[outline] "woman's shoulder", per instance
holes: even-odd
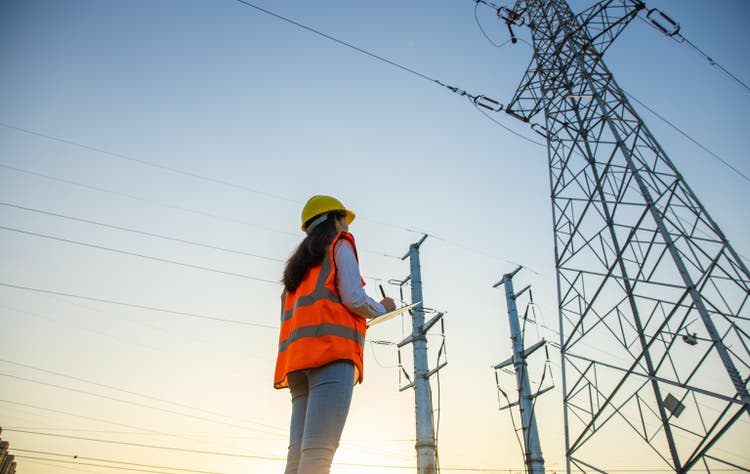
[[[341,233],[334,243],[334,252],[337,252],[341,250],[349,250],[354,251],[354,244],[353,240],[350,240],[346,238],[342,238]]]
[[[347,242],[350,246],[355,247],[355,241],[354,236],[350,233],[341,231],[335,236],[333,240],[334,246],[339,246],[341,242]]]

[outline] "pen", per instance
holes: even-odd
[[[383,298],[386,298],[386,295],[382,285],[378,284],[380,285],[378,285]]]

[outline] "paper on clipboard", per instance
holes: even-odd
[[[421,303],[421,301],[416,303],[399,308],[391,312],[382,315],[372,319],[368,321],[367,326],[369,327],[383,322],[391,319],[399,315]]]

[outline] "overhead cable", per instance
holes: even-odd
[[[71,140],[57,137],[5,123],[0,122],[0,126],[47,139],[89,150],[115,158],[139,163],[143,165],[181,175],[246,191],[272,198],[292,202],[298,204],[301,202],[283,196],[266,192],[247,186],[203,175],[141,159],[95,147]]]
[[[710,65],[714,66],[748,92],[750,92],[750,86],[729,71],[697,46],[682,35],[680,24],[667,15],[656,8],[650,8],[646,14],[646,19],[640,16],[638,18],[669,37],[680,43],[686,44],[701,56],[705,58]]]
[[[314,28],[308,26],[256,5],[246,0],[235,0],[236,2],[271,16],[329,40],[397,68],[412,74],[420,78],[447,89],[456,94],[467,97],[477,106],[495,112],[503,111],[503,105],[493,99],[481,94],[471,94],[464,90],[454,86],[449,85],[422,73],[379,55],[332,36]],[[526,138],[515,132],[511,132],[517,135]],[[506,127],[501,125],[504,129],[511,131]],[[493,122],[499,125],[499,122],[493,120]]]
[[[53,437],[110,444],[153,449],[171,451],[183,453],[211,455],[215,456],[277,461],[286,461],[286,457],[278,457],[213,451],[154,445],[142,443],[135,443],[93,438],[81,437],[13,429],[5,429],[3,431]],[[340,462],[335,462],[334,465],[361,467],[370,467],[387,469],[414,470],[415,466],[406,466]],[[500,472],[507,471],[507,468],[503,469],[460,467],[443,467],[440,469],[451,471],[492,472]]]
[[[484,111],[479,109],[475,103],[475,106],[479,112],[483,114],[487,118],[497,125],[501,127],[507,131],[527,141],[536,145],[546,147],[547,145],[527,137],[513,130],[501,123],[497,120],[490,116]]]
[[[203,450],[184,448],[137,443],[96,438],[65,435],[23,430],[4,428],[4,431],[42,436],[93,442],[133,447],[153,449],[187,453],[213,455],[220,456],[279,461],[286,461],[286,458],[249,454],[222,452]]]
[[[150,434],[170,437],[191,442],[195,442],[200,440],[183,435],[165,433],[160,431],[98,418],[63,411],[10,400],[0,399],[0,402],[34,409],[43,411],[107,424],[145,431]],[[151,446],[135,443],[117,442],[92,438],[87,438],[53,434],[38,432],[34,432],[27,430],[19,430],[3,429],[6,431],[11,431],[19,433],[23,433],[41,435],[53,437],[82,440],[112,444],[117,444],[138,447],[151,447]],[[245,457],[264,458],[259,455],[250,455],[248,454],[241,457]],[[173,448],[172,451],[191,451],[186,449]],[[216,445],[226,448],[226,446],[215,443],[210,443]],[[201,443],[209,443],[209,441],[202,440]],[[229,447],[232,449],[238,449],[240,448]]]
[[[298,238],[298,233],[294,233],[271,228],[254,223],[214,214],[207,212],[170,204],[145,198],[130,194],[99,187],[79,182],[5,164],[0,163],[0,168],[5,168],[17,172],[27,174],[45,179],[79,187],[91,190],[98,192],[110,194],[166,208],[194,214],[225,222],[255,227],[267,231],[285,235],[291,237]],[[398,225],[370,219],[363,217],[357,217],[360,219],[395,228],[414,233],[425,234],[426,232],[416,230]],[[445,242],[450,243],[469,251],[478,252],[488,255],[486,253],[471,249],[462,244],[454,243],[442,238],[429,234],[434,237]],[[402,258],[375,251],[363,249],[362,252],[382,256],[389,257]],[[495,258],[501,259],[499,257],[489,255]]]
[[[12,361],[0,358],[0,362],[56,376],[115,391],[154,401],[192,410],[210,415],[224,418],[249,424],[253,424],[283,432],[287,429],[240,418],[232,417],[219,413],[210,411],[184,404],[120,388],[88,380],[54,371]],[[249,429],[262,432],[267,434],[271,434],[255,428],[250,427]]]
[[[217,220],[259,228],[271,232],[297,237],[297,234],[263,226],[253,222],[249,222],[218,215],[207,212],[161,202],[126,193],[116,191],[50,175],[1,163],[0,168],[8,169],[17,172],[27,174],[45,179],[79,187],[86,189],[118,196],[174,210],[195,214],[204,217],[208,217]]]
[[[511,42],[511,38],[502,43],[495,43],[487,34],[481,24],[478,17],[478,7],[480,2],[476,1],[474,8],[474,18],[477,25],[481,32],[487,40],[489,42],[494,46],[499,49]]]
[[[1,226],[0,229],[4,230],[47,239],[83,246],[116,253],[172,264],[195,269],[262,282],[276,284],[281,282],[273,280],[242,274],[181,262],[122,250],[74,240],[14,228]]]
[[[278,461],[286,461],[286,457],[279,457],[221,452],[143,444],[93,438],[89,438],[13,429],[5,427],[3,431],[61,438],[87,441],[127,446],[147,448],[185,453],[200,454],[251,459]],[[517,471],[521,469],[507,468],[445,467],[440,468],[445,471],[460,471],[496,473],[511,471]],[[334,465],[362,467],[374,467],[391,469],[415,470],[414,466],[379,465],[374,464],[334,462]],[[607,472],[634,473],[673,472],[673,470],[664,468],[640,468],[626,469],[607,469]],[[735,469],[716,469],[717,472],[731,472]],[[586,472],[579,469],[573,468],[570,472]]]
[[[626,91],[623,91],[626,95],[664,122],[672,128],[720,162],[734,172],[747,181],[750,182],[750,177],[749,177],[720,156],[709,149],[663,116]]]
[[[9,165],[0,163],[0,168],[5,168],[17,172],[27,174],[45,179],[104,193],[115,195],[157,206],[197,215],[225,222],[255,227],[263,230],[288,236],[298,238],[299,234],[267,227],[256,223],[236,219],[211,213],[144,198],[134,195],[91,185]],[[39,212],[89,223],[111,227],[161,238],[169,237],[108,225],[47,212],[35,210]],[[283,261],[278,259],[242,252],[233,251],[228,249],[201,244],[184,240],[170,238],[168,239],[215,249],[243,254],[276,261]],[[424,233],[422,232],[401,226],[380,221],[376,221],[365,217],[358,218],[364,220],[414,233]],[[384,256],[381,252],[364,249],[361,252]],[[16,206],[23,209],[31,210],[31,208]]]
[[[284,262],[284,260],[257,254],[220,247],[196,242],[183,239],[134,229],[95,221],[66,215],[56,213],[49,211],[41,210],[4,202],[0,202],[0,205],[22,210],[80,222],[118,230],[137,234],[186,244],[225,252],[280,262]]]
[[[112,469],[136,470],[140,472],[163,472],[157,471],[134,469],[127,467],[119,467],[116,465],[127,466],[132,466],[141,468],[164,469],[175,471],[205,474],[219,474],[214,471],[206,471],[173,467],[160,466],[105,459],[87,457],[78,455],[57,453],[33,450],[25,449],[14,447],[12,451],[48,456],[54,456],[72,459],[69,460],[49,458],[43,460],[47,461],[72,463],[78,465],[101,467]],[[115,465],[107,465],[84,463],[77,460],[80,460],[109,463]],[[16,457],[40,460],[40,458],[22,455]]]
[[[176,315],[221,322],[273,329],[278,329],[278,326],[222,318],[161,308],[112,300],[85,296],[51,290],[35,288],[2,282],[0,282],[0,286],[10,288],[21,290],[74,298],[83,300],[110,304]]]
[[[39,457],[35,456],[21,455],[16,455],[15,458],[36,461],[42,461],[56,463],[63,463],[81,465],[81,466],[96,467],[119,470],[125,470],[131,472],[139,472],[157,474],[172,474],[162,470],[156,471],[152,470],[140,469],[133,467],[129,467],[109,466],[101,464],[87,463],[73,461]]]
[[[129,157],[125,155],[63,138],[58,137],[32,130],[0,122],[0,126],[56,141],[111,156],[127,159],[132,162],[169,170],[181,175],[201,178],[214,183],[241,189],[279,199],[300,204],[301,201],[279,195],[265,193],[246,186],[240,185],[209,177],[202,176],[191,172],[171,167],[167,167],[141,159]],[[269,231],[294,236],[298,234],[270,228],[254,223],[229,218],[212,214],[205,212],[159,202],[124,193],[52,176],[0,163],[0,167],[23,173],[96,191],[115,195],[185,212],[188,212],[220,220],[256,227]],[[395,224],[375,220],[362,216],[359,219],[387,226],[414,233],[423,233],[422,231],[418,231]]]
[[[234,428],[247,429],[274,436],[280,436],[280,433],[276,433],[262,430],[244,425],[240,425],[176,411],[164,408],[152,406],[146,404],[95,393],[42,381],[10,374],[0,373],[0,377],[8,378],[58,389],[86,395],[107,400],[130,405],[141,408],[145,408],[161,412],[193,419],[205,422],[229,426]]]
[[[385,63],[400,69],[431,82],[436,82],[433,78],[407,67],[347,42],[339,39],[286,17],[263,8],[245,0],[235,0],[239,3],[271,16],[329,40]]]

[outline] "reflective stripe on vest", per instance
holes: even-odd
[[[334,324],[324,323],[316,326],[307,326],[301,327],[293,331],[287,339],[279,344],[279,353],[285,351],[290,344],[300,339],[308,337],[335,336],[351,340],[363,346],[366,338],[354,328]]]

